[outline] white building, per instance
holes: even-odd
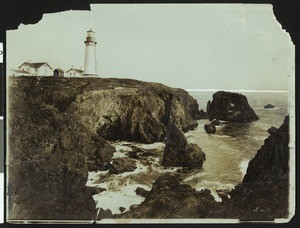
[[[22,75],[27,76],[49,76],[53,75],[53,71],[51,67],[47,62],[33,63],[27,62],[25,62],[19,66],[18,69],[12,69],[11,72],[13,76],[18,76]]]
[[[12,76],[31,76],[30,73],[27,72],[27,71],[16,69],[11,69],[10,72]]]
[[[83,74],[83,70],[79,69],[76,69],[72,67],[72,68],[67,71],[66,70],[66,74],[65,76],[71,77],[82,76]]]

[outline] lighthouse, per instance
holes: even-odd
[[[85,42],[84,42],[86,46],[85,49],[84,71],[83,74],[85,76],[97,76],[97,72],[96,55],[96,45],[97,43],[95,37],[95,33],[91,28],[88,32],[87,30],[87,36]]]

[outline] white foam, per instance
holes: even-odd
[[[136,145],[138,147],[145,149],[154,149],[163,148],[165,147],[165,143],[161,142],[154,142],[156,143],[148,144],[133,144]]]
[[[120,214],[121,212],[118,208],[122,207],[126,208],[125,211],[129,210],[129,207],[134,204],[140,204],[144,199],[145,198],[138,195],[137,195],[135,191],[137,187],[141,187],[147,190],[150,190],[150,187],[146,185],[138,184],[135,183],[133,184],[128,183],[126,186],[123,186],[118,189],[119,190],[111,191],[108,190],[92,196],[96,203],[96,208],[103,208],[104,210],[109,209],[111,210],[113,214]]]
[[[240,164],[240,170],[243,176],[246,174],[248,166],[249,160],[243,160]]]

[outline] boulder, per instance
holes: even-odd
[[[205,154],[199,146],[195,144],[188,144],[186,139],[184,135],[178,127],[175,124],[171,123],[168,126],[166,141],[165,149],[162,162],[162,165],[165,166],[186,167],[190,169],[194,169],[196,168],[201,169],[203,162],[205,159]]]
[[[216,130],[216,128],[214,124],[210,123],[211,124],[206,124],[205,123],[204,128],[207,134],[215,134]]]
[[[146,197],[148,194],[150,192],[144,189],[145,188],[137,187],[135,191],[137,195],[139,195],[143,197]]]
[[[140,148],[136,146],[131,145],[132,150],[128,153],[130,158],[138,159],[142,157],[154,156],[156,155],[156,151],[153,149],[146,149]]]
[[[266,109],[273,109],[275,106],[271,104],[268,104],[263,107]]]
[[[272,127],[268,129],[268,133],[271,135],[277,132],[278,128],[277,128],[273,126]]]
[[[101,208],[99,210],[97,219],[100,220],[106,218],[112,218],[113,215],[111,210],[109,209],[103,210],[105,209]]]
[[[125,211],[127,209],[124,207],[119,207],[119,209],[121,213]]]
[[[133,171],[137,168],[136,163],[134,160],[127,158],[117,158],[113,160],[109,167],[109,172],[113,174],[119,174],[125,172],[129,172]]]
[[[134,210],[138,208],[139,205],[138,204],[134,204],[129,207],[130,210]]]
[[[214,119],[211,123],[216,126],[218,126],[222,123],[217,119]]]
[[[251,107],[248,103],[246,96],[238,93],[234,93],[222,91],[219,91],[213,94],[213,98],[212,102],[209,101],[207,105],[207,115],[210,120],[217,119],[232,122],[236,122],[241,123],[253,121],[258,120],[259,118]]]
[[[105,188],[95,187],[87,186],[87,188],[91,193],[93,195],[98,194],[104,191],[106,191],[106,189]]]

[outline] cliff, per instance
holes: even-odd
[[[170,88],[161,84],[144,82],[126,79],[74,78],[32,77],[10,77],[8,81],[9,85],[8,130],[9,148],[8,171],[9,219],[96,219],[95,203],[86,184],[88,171],[109,169],[114,150],[105,140],[124,140],[148,143],[164,140],[166,133],[166,126],[171,113],[172,120],[182,131],[186,131],[197,126],[196,118],[198,111],[198,103],[183,90]]]
[[[289,118],[288,116],[284,118],[284,122],[277,131],[272,133],[265,141],[261,148],[258,151],[255,157],[250,161],[242,183],[239,185],[230,193],[232,199],[227,204],[231,206],[238,205],[243,208],[244,212],[240,218],[247,220],[272,220],[276,218],[287,218],[289,211],[289,159],[290,155],[289,146]]]
[[[289,175],[289,120],[288,115],[285,119],[283,124],[264,141],[264,145],[259,149],[255,157],[250,161],[248,166],[246,175],[244,176],[243,183],[246,184],[254,183],[258,184],[261,183],[265,184],[267,183],[271,184],[275,184],[279,181],[288,179]]]

